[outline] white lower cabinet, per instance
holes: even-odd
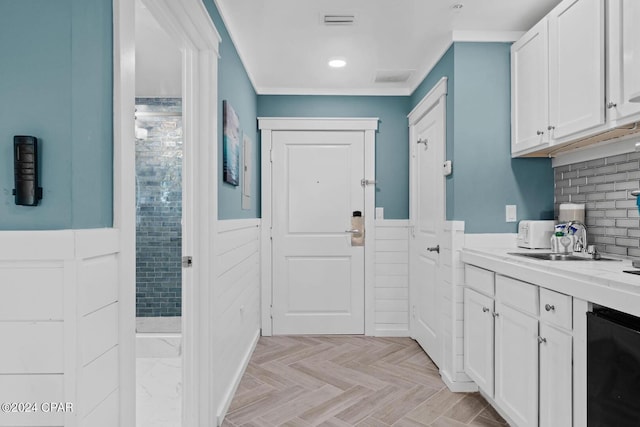
[[[474,380],[480,389],[493,400],[497,408],[517,427],[572,427],[573,341],[571,329],[571,297],[527,283],[502,276],[486,270],[484,275],[478,274],[479,268],[467,265],[465,269],[467,278],[464,296],[464,364],[467,375]],[[495,296],[486,289],[493,290],[495,285]]]
[[[540,347],[540,426],[549,427],[559,427],[572,426],[572,335],[547,324],[541,322],[540,327],[541,342]]]
[[[509,417],[512,421],[521,427],[538,427],[538,320],[496,300],[495,345],[495,402]]]
[[[465,371],[470,378],[474,380],[476,384],[488,394],[493,395],[494,377],[494,322],[493,324],[494,303],[493,299],[467,287],[464,296],[464,315],[465,323],[464,361]]]

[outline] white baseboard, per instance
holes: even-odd
[[[246,352],[240,365],[237,370],[232,384],[227,390],[222,401],[222,404],[217,415],[217,426],[221,426],[238,387],[260,337],[260,328],[256,332],[251,344]]]
[[[456,382],[451,379],[444,371],[440,370],[440,374],[443,381],[448,388],[452,392],[478,392],[478,386],[473,382]]]
[[[374,333],[375,338],[376,337],[410,337],[410,334],[408,329],[400,329],[396,330],[390,329],[377,329]]]

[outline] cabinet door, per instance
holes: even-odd
[[[629,102],[630,98],[640,95],[640,24],[640,2],[636,0],[609,0],[608,27],[608,111],[610,120],[622,120],[632,115],[640,112],[640,103]]]
[[[466,287],[464,297],[464,369],[468,376],[475,381],[479,388],[489,395],[493,397],[494,369],[493,349],[494,345],[493,299],[483,295]]]
[[[563,427],[572,425],[572,336],[546,324],[540,323],[540,335],[542,339],[540,346],[540,426],[549,427]]]
[[[538,427],[538,320],[514,309],[496,300],[495,341],[495,400],[497,404],[514,422],[518,427]]]
[[[549,144],[547,128],[549,120],[548,115],[548,96],[549,92],[548,69],[548,40],[547,19],[545,18],[512,45],[511,51],[512,123],[512,156]]]
[[[605,75],[604,46],[605,42],[604,25],[604,0],[565,0],[549,14],[549,44],[550,126],[552,130],[552,138],[557,139],[602,125],[605,121]]]

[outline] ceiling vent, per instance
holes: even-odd
[[[377,83],[404,83],[408,81],[414,72],[416,70],[378,70],[376,73],[375,80],[373,80]]]
[[[328,14],[324,14],[323,17],[323,23],[326,25],[353,25],[355,22],[355,15]]]

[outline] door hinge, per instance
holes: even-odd
[[[182,268],[189,268],[193,266],[193,263],[192,256],[183,256],[182,259]]]
[[[270,227],[269,236],[271,241],[272,239],[273,241],[273,227]]]
[[[273,149],[270,149],[269,154],[270,162],[273,163]]]
[[[270,318],[273,319],[273,306],[271,303],[270,308]]]
[[[414,304],[412,307],[412,316],[414,320],[416,317],[416,307]]]

